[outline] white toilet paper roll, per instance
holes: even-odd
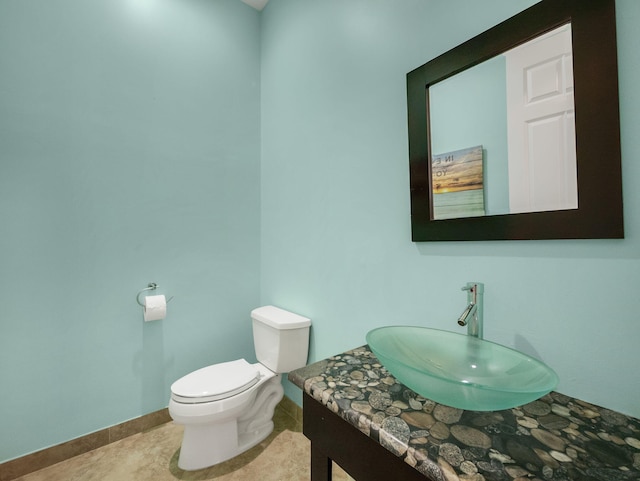
[[[166,316],[166,309],[167,303],[164,295],[157,295],[153,296],[146,296],[144,303],[145,304],[144,311],[144,320],[145,322],[164,319]]]

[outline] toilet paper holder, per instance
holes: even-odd
[[[157,283],[149,283],[147,287],[139,291],[136,297],[136,301],[140,306],[145,307],[145,306],[140,300],[140,296],[143,292],[151,290],[155,290],[158,286]],[[173,299],[173,296],[172,296],[166,300],[167,304]]]

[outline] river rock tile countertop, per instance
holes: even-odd
[[[381,364],[367,346],[362,346],[289,373],[289,380],[359,430],[434,481],[557,481],[617,481],[640,480],[640,420],[554,392],[538,400],[517,408],[490,412],[465,411],[436,403],[417,394],[397,381]]]

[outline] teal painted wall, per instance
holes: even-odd
[[[254,360],[249,313],[259,302],[259,192],[260,64],[259,13],[237,0],[0,0],[0,307],[0,462],[166,407],[172,381],[206,364],[243,357]],[[153,280],[161,286],[158,292],[173,296],[166,320],[144,324],[135,294]]]
[[[626,240],[411,243],[410,234],[405,73],[535,2],[528,0],[385,1],[381,0],[272,0],[263,13],[262,66],[262,239],[261,295],[263,303],[271,302],[313,318],[311,362],[363,344],[367,330],[387,324],[414,324],[454,330],[466,298],[460,288],[468,281],[485,282],[485,337],[539,357],[558,370],[561,392],[640,417],[640,377],[638,369],[638,344],[640,340],[640,194],[636,187],[640,181],[640,138],[636,132],[640,121],[640,65],[638,61],[640,1],[618,0],[617,4]],[[287,384],[287,394],[298,401],[301,391]]]

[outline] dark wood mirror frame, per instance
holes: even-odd
[[[445,53],[407,74],[409,145],[411,190],[412,241],[439,241],[624,238],[623,217],[615,10],[615,0],[543,0],[528,9]],[[569,22],[572,30],[578,195],[578,209],[440,220],[431,220],[431,184],[428,91],[429,86],[491,58],[544,33]]]

